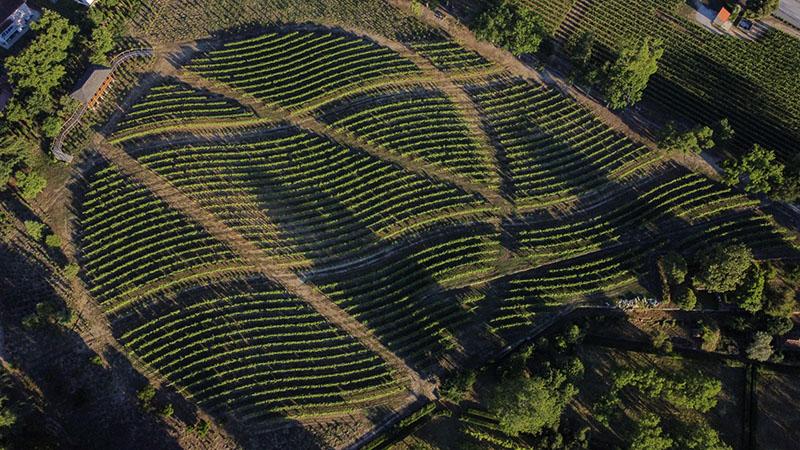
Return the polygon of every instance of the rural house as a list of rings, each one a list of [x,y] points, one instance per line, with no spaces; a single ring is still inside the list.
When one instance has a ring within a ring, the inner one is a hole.
[[[0,20],[3,20],[0,26],[0,46],[8,50],[29,28],[30,22],[38,18],[38,13],[28,7],[26,0],[0,0]]]
[[[731,13],[726,7],[722,7],[713,22],[714,25],[719,27],[725,30],[729,30],[732,26],[731,17]]]
[[[101,97],[112,80],[111,74],[112,70],[110,68],[99,66],[94,66],[89,68],[82,78],[78,82],[76,90],[72,92],[71,97],[91,109]]]

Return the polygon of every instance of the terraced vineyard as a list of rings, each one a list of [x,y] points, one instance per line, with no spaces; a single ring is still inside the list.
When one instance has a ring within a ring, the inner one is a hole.
[[[360,405],[396,394],[403,388],[384,361],[342,331],[329,324],[314,310],[276,285],[260,277],[252,276],[189,287],[177,293],[160,295],[142,301],[150,307],[133,315],[119,317],[115,323],[121,341],[135,356],[158,372],[199,405],[209,411],[238,417],[247,422],[257,423],[276,415],[298,410],[297,416],[351,412]]]
[[[374,427],[417,400],[432,397],[438,376],[472,358],[483,360],[523,336],[559,308],[584,302],[600,304],[629,292],[655,292],[653,261],[669,249],[689,256],[715,242],[746,242],[761,259],[797,255],[793,238],[759,208],[759,200],[743,196],[622,135],[562,93],[498,70],[493,64],[436,33],[405,46],[395,42],[385,47],[365,38],[308,25],[230,41],[191,57],[184,68],[147,86],[97,149],[107,157],[84,175],[75,203],[82,278],[110,321],[114,335],[142,367],[222,423],[243,425],[249,435],[291,419],[305,424],[353,420]]]

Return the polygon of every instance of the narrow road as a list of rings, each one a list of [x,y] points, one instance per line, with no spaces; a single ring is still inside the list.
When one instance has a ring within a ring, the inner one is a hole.
[[[163,200],[172,208],[184,214],[201,225],[215,238],[226,244],[240,256],[243,260],[265,276],[281,285],[289,292],[306,302],[333,324],[349,334],[380,356],[400,373],[409,379],[411,388],[415,395],[426,398],[436,398],[433,393],[435,386],[423,379],[402,360],[386,348],[372,333],[369,329],[338,306],[314,286],[301,280],[297,275],[289,270],[281,268],[254,244],[207,211],[154,172],[144,167],[122,150],[106,143],[103,139],[98,137],[93,144],[100,154],[115,164],[125,173],[140,182],[155,195]]]

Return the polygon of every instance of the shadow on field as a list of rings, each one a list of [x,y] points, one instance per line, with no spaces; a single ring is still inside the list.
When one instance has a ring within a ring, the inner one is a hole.
[[[143,383],[143,377],[133,368],[128,360],[113,353],[104,354],[107,363],[102,367],[89,362],[96,354],[72,328],[63,327],[54,323],[44,323],[30,327],[22,325],[24,319],[36,313],[38,304],[48,304],[56,311],[66,311],[66,306],[55,287],[63,283],[35,261],[45,257],[25,248],[0,244],[0,259],[3,269],[0,279],[0,321],[3,333],[3,357],[27,378],[42,395],[41,415],[32,417],[32,423],[26,423],[27,415],[20,418],[22,430],[36,430],[17,435],[12,431],[10,437],[12,448],[48,448],[55,446],[66,448],[99,449],[136,449],[147,448],[176,449],[181,448],[170,431],[171,425],[159,419],[158,415],[141,413],[134,391]],[[176,410],[183,410],[184,404],[176,403]]]

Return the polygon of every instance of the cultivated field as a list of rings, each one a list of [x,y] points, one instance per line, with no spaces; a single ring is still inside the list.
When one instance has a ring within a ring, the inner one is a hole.
[[[308,26],[274,27],[207,42],[173,71],[152,74],[97,148],[102,156],[87,166],[75,190],[76,236],[84,281],[110,323],[113,333],[136,363],[216,419],[258,433],[287,420],[318,423],[354,417],[379,424],[414,401],[431,396],[439,375],[471,357],[481,359],[514,341],[561,307],[583,301],[600,301],[654,287],[653,258],[670,249],[689,255],[711,243],[739,240],[751,245],[759,258],[781,257],[795,252],[792,239],[751,200],[619,133],[562,93],[514,75],[437,33],[422,31],[402,43],[395,36]]]

